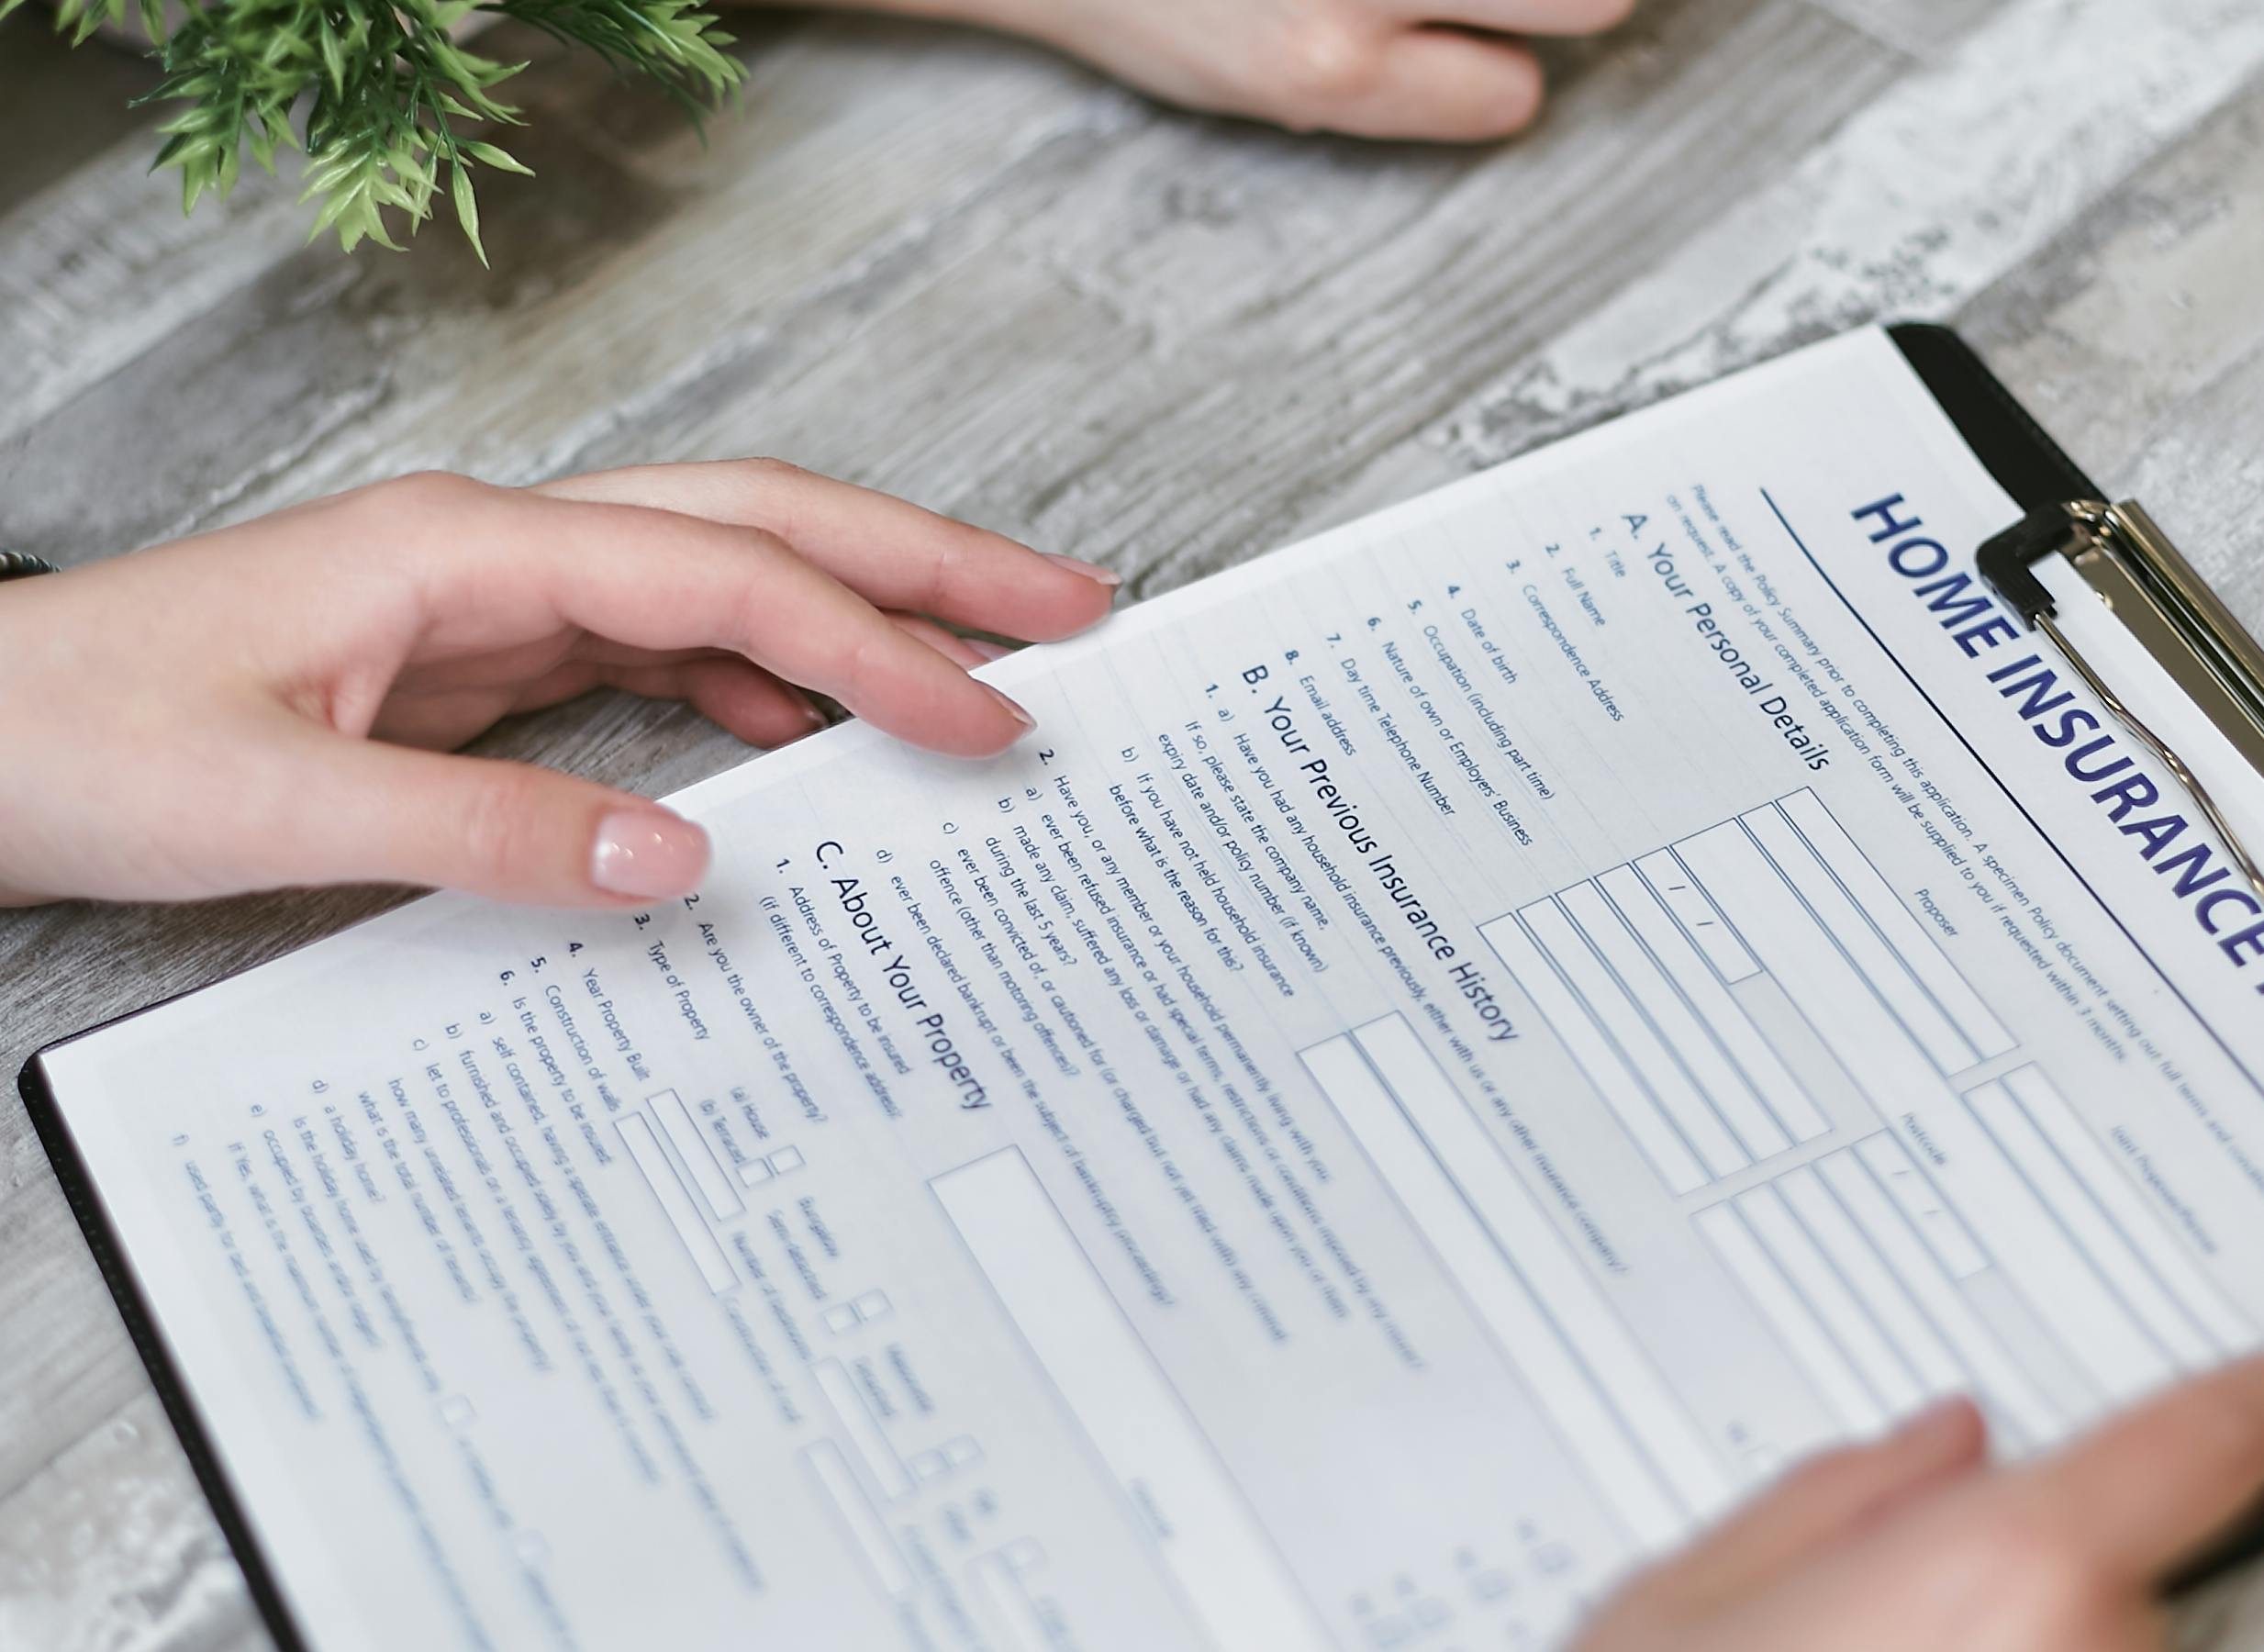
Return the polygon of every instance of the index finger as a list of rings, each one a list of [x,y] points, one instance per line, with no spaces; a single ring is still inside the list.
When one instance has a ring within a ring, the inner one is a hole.
[[[534,491],[570,500],[641,506],[768,531],[787,542],[797,553],[882,608],[927,614],[951,622],[1030,641],[1054,641],[1087,630],[1107,615],[1121,580],[1110,571],[1075,559],[1039,553],[1007,538],[887,495],[769,459],[639,466],[563,478],[539,486]]]
[[[740,655],[780,677],[829,697],[888,733],[936,751],[974,757],[995,755],[1032,726],[1029,713],[765,531],[663,509],[565,500],[452,481],[444,508],[427,514],[425,532],[401,541],[423,605],[426,642],[436,655],[520,646],[568,626],[641,651],[721,650]]]
[[[1518,36],[1583,36],[1604,33],[1628,20],[1635,6],[1635,0],[1407,0],[1406,9],[1426,22],[1473,26]]]
[[[2250,1357],[2170,1391],[2103,1426],[2056,1456],[2013,1471],[2002,1482],[2003,1493],[2023,1503],[2035,1521],[2068,1536],[2084,1558],[2124,1582],[2151,1584],[2227,1532],[2264,1497],[2264,1358]]]

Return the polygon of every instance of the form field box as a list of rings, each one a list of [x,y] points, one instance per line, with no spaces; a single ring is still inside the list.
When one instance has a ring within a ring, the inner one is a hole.
[[[1790,1151],[1791,1141],[1781,1123],[1762,1102],[1750,1080],[1703,1021],[1673,975],[1600,882],[1589,882],[1562,892],[1557,900],[1696,1088],[1690,1105],[1708,1107],[1712,1119],[1730,1132],[1749,1164]],[[1631,877],[1634,887],[1621,887],[1641,913],[1642,885]],[[1734,1000],[1712,979],[1708,982],[1734,1010]]]
[[[722,1222],[742,1213],[744,1208],[718,1161],[706,1137],[675,1091],[668,1088],[647,1098],[648,1105],[686,1168],[686,1172],[716,1219]]]
[[[1854,1149],[1954,1279],[1968,1279],[1989,1270],[1993,1264],[1962,1217],[1943,1199],[1930,1178],[1921,1171],[1894,1135],[1882,1132],[1860,1140]]]
[[[2231,1304],[2145,1200],[2041,1068],[2031,1065],[2007,1074],[2003,1082],[2084,1194],[2097,1205],[2117,1233],[2132,1246],[2145,1267],[2208,1340],[2204,1363],[2253,1351],[2258,1342],[2256,1326]]]
[[[1971,1378],[1975,1394],[2025,1443],[2041,1446],[2058,1436],[2060,1414],[2005,1348],[1959,1288],[1958,1281],[1985,1270],[1988,1263],[1968,1237],[1973,1267],[1960,1274],[1944,1260],[1944,1247],[1930,1242],[1917,1224],[1927,1218],[1911,1213],[1917,1198],[1899,1200],[1887,1189],[1884,1176],[1918,1177],[1892,1140],[1882,1135],[1818,1160],[1816,1172],[1929,1323],[1954,1350],[1960,1366]]]
[[[1905,1366],[1915,1385],[1902,1404],[1939,1399],[1971,1390],[1975,1382],[1868,1233],[1815,1167],[1804,1167],[1779,1178],[1774,1185],[1797,1221]]]
[[[1151,1354],[1110,1294],[1019,1149],[1006,1148],[937,1177],[929,1185],[1044,1375],[1133,1505],[1152,1507],[1162,1522],[1145,1521],[1159,1552],[1196,1614],[1221,1647],[1265,1646],[1285,1652],[1322,1652],[1333,1644],[1268,1536]],[[956,1440],[942,1449],[954,1462]]]
[[[2001,1158],[1992,1167],[2008,1184],[2006,1196],[2024,1214],[2042,1211],[2065,1268],[2065,1283],[2047,1284],[2047,1294],[2064,1300],[2063,1313],[2087,1305],[2098,1323],[2093,1335],[2120,1334],[2133,1327],[2139,1345],[2121,1353],[2078,1345],[2071,1350],[2118,1399],[2141,1391],[2170,1374],[2206,1370],[2252,1345],[2253,1334],[2153,1215],[2040,1068],[2029,1066],[1968,1094],[1966,1104]]]
[[[808,1446],[802,1454],[836,1512],[837,1517],[884,1591],[894,1598],[909,1592],[914,1579],[899,1548],[868,1500],[838,1446],[829,1438]]]
[[[2128,1275],[2129,1254],[2115,1255],[2116,1245],[2095,1208],[2085,1211],[2056,1177],[2047,1178],[2067,1209],[2055,1207],[2022,1160],[2036,1156],[2041,1144],[2012,1093],[2001,1080],[1967,1093],[1965,1126],[1948,1144],[1968,1192],[1965,1203],[1999,1254],[2021,1258],[2023,1293],[2078,1368],[2086,1371],[2110,1401],[2127,1404],[2165,1385],[2178,1373],[2178,1363],[2112,1280]]]
[[[1711,1181],[1748,1167],[1755,1160],[1710,1105],[1648,1014],[1641,995],[1645,985],[1656,987],[1655,966],[1631,984],[1615,971],[1612,961],[1582,929],[1565,901],[1550,899],[1521,909],[1516,917],[1578,998],[1580,1007],[1638,1076],[1654,1106],[1700,1161]],[[1623,937],[1625,930],[1614,921],[1612,928]]]
[[[1892,1113],[1897,1098],[1913,1083],[1938,1084],[1942,1070],[1880,996],[1742,824],[1733,820],[1680,842],[1675,852],[1720,906],[1735,914],[1740,931],[1776,982],[1852,1078],[1884,1115]]]
[[[722,1248],[702,1217],[644,1116],[631,1113],[618,1120],[615,1125],[632,1161],[642,1174],[664,1211],[711,1291],[720,1293],[733,1289],[737,1282]]]
[[[976,1560],[969,1568],[998,1619],[1008,1626],[1009,1652],[1049,1652],[1058,1644],[1044,1621],[1021,1575],[1022,1568],[1016,1567],[1008,1553],[994,1553]]]
[[[1847,1430],[1859,1435],[1879,1433],[1888,1423],[1887,1413],[1790,1278],[1783,1273],[1739,1210],[1727,1204],[1710,1207],[1694,1217],[1695,1225],[1829,1409]]]
[[[1740,1215],[1876,1401],[1879,1412],[1890,1423],[1920,1408],[1927,1397],[1914,1368],[1875,1318],[1870,1304],[1859,1296],[1849,1279],[1797,1215],[1779,1185],[1768,1185],[1750,1191],[1734,1201]]]
[[[1805,789],[1781,799],[1779,807],[1814,854],[1862,911],[1897,957],[1954,1023],[1980,1061],[1992,1059],[2016,1049],[2017,1041],[1945,954],[1935,937],[1908,908],[1871,861],[1812,790]]]
[[[1780,809],[1773,806],[1741,817],[1742,825],[1803,907],[1913,1041],[1943,1074],[1955,1074],[1978,1063],[1978,1053],[1833,876]]]
[[[1638,859],[1633,867],[1665,910],[1725,984],[1734,985],[1764,973],[1762,966],[1698,880],[1670,851],[1659,851]]]
[[[1417,1225],[1613,1509],[1645,1549],[1669,1546],[1734,1496],[1728,1477],[1645,1353],[1404,1018],[1394,1014],[1300,1053],[1305,1065]]]
[[[855,1448],[884,1500],[894,1501],[909,1494],[913,1481],[846,1367],[837,1359],[820,1360],[813,1368],[814,1379],[846,1437]]]
[[[1633,866],[1622,866],[1601,876],[1596,884],[1684,997],[1700,1024],[1722,1048],[1779,1128],[1802,1143],[1830,1133],[1831,1124],[1671,912],[1665,907],[1648,881]],[[1761,973],[1757,963],[1744,978]]]
[[[1483,925],[1480,933],[1531,1000],[1641,1153],[1672,1193],[1688,1194],[1706,1186],[1712,1178],[1599,1023],[1589,1014],[1578,994],[1514,916]]]

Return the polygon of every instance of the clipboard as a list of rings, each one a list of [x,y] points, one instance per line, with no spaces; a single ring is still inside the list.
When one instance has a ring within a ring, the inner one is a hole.
[[[2067,598],[2047,586],[2037,569],[2054,558],[2065,564],[2244,762],[2264,776],[2264,648],[2235,617],[2143,506],[2135,501],[2112,502],[1953,330],[1939,326],[1910,324],[1890,328],[1890,336],[1992,476],[2025,514],[1979,549],[1976,561],[1983,579],[2031,631],[2043,633],[2095,695],[2192,796],[2220,842],[2259,896],[2264,896],[2264,847],[2230,819],[2197,763],[2134,709],[2132,697],[2068,633],[2061,607]],[[2160,1593],[2174,1600],[2264,1556],[2264,1505],[2221,1540],[2162,1580]]]
[[[2259,647],[2139,505],[2105,503],[2102,492],[1952,329],[1929,324],[1890,327],[1888,336],[1978,459],[2024,515],[1979,551],[1980,573],[2027,625],[2051,638],[2103,700],[2190,787],[2236,859],[2264,894],[2254,844],[2244,843],[2186,756],[2137,717],[2110,680],[2065,635],[2058,598],[2036,573],[2052,557],[2066,562],[2238,753],[2264,776],[2264,647]],[[35,1055],[19,1077],[19,1090],[59,1181],[272,1637],[286,1652],[312,1645],[293,1613],[223,1458],[124,1252],[50,1086],[42,1057]],[[2164,1595],[2181,1594],[2264,1554],[2264,1507],[2221,1543],[2163,1580]]]

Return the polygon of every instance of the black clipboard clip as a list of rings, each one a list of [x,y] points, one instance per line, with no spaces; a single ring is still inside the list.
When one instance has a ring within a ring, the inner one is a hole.
[[[2243,758],[2264,776],[2264,652],[2149,515],[2135,502],[2077,501],[2041,508],[1981,547],[1977,559],[1983,576],[2032,629],[2043,631],[2106,707],[2164,764],[2193,798],[2258,896],[2264,897],[2264,866],[2185,757],[2136,713],[2059,625],[2058,601],[2035,572],[2036,564],[2056,553],[2064,559]]]

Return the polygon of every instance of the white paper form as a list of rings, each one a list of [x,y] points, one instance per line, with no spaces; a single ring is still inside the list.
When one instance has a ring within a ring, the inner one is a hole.
[[[1041,726],[1009,758],[966,766],[842,729],[687,793],[721,852],[699,898],[631,916],[570,916],[431,899],[56,1053],[50,1079],[121,1243],[296,1616],[317,1647],[1285,1648],[1559,1645],[1595,1594],[1802,1456],[1955,1390],[1977,1393],[2015,1451],[2257,1342],[2264,1279],[2233,1263],[2264,1237],[2264,930],[2162,783],[2153,801],[2083,724],[2036,647],[1970,581],[1970,548],[2016,516],[1882,334],[1822,347],[1127,613],[1090,639],[993,667]]]

